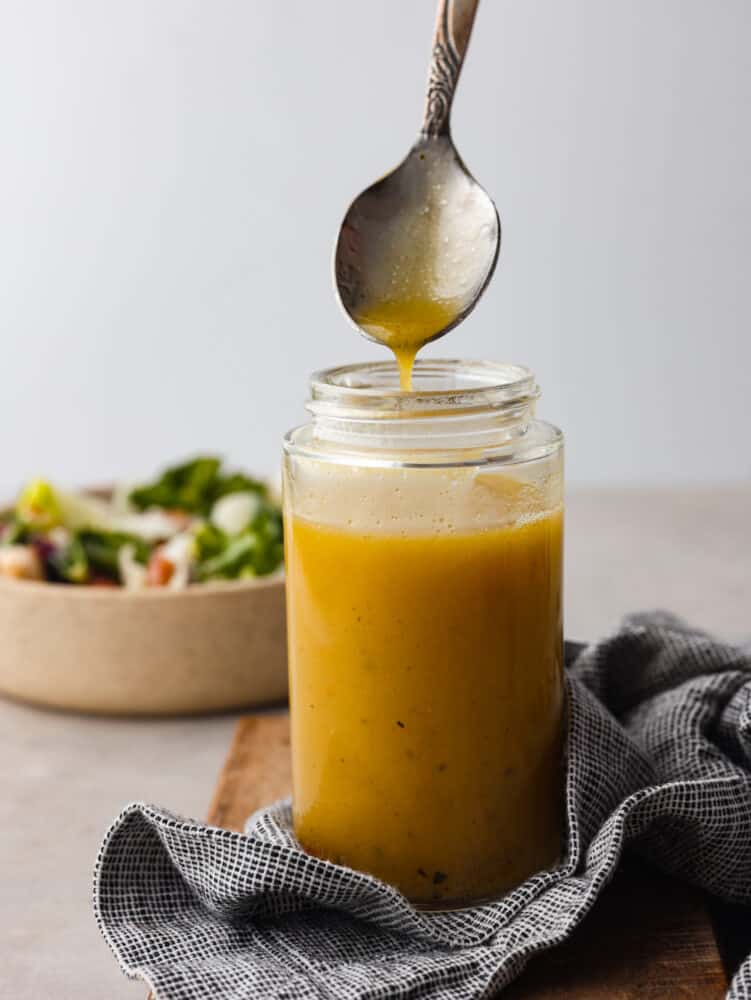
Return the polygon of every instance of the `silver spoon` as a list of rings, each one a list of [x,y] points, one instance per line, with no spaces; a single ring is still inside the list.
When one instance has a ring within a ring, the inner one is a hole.
[[[335,252],[335,283],[342,304],[349,317],[368,338],[393,347],[401,366],[405,354],[410,371],[415,353],[423,344],[440,337],[463,320],[476,304],[492,276],[500,249],[500,221],[494,202],[467,170],[453,143],[450,131],[450,114],[455,89],[466,52],[479,0],[439,0],[423,124],[417,141],[401,164],[358,196],[349,207],[340,229]],[[424,313],[425,322],[413,321],[417,312]],[[405,314],[399,327],[399,310]]]

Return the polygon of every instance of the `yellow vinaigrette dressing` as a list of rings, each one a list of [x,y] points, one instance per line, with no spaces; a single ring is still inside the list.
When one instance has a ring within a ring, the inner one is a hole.
[[[557,512],[528,524],[483,532],[419,536],[343,530],[292,518],[288,523],[288,586],[290,590],[291,696],[293,718],[295,830],[301,843],[309,852],[382,877],[419,902],[456,901],[494,897],[558,859],[561,841],[561,685],[560,594],[561,516]]]
[[[378,876],[424,906],[455,906],[496,897],[560,858],[563,831],[562,490],[560,431],[531,417],[537,387],[526,368],[422,361],[415,370],[417,394],[393,393],[393,368],[384,363],[326,371],[313,384],[313,423],[287,436],[285,466],[285,538],[295,833],[310,853]]]

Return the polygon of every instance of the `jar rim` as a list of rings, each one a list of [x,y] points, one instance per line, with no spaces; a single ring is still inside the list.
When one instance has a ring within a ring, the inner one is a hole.
[[[498,362],[450,359],[417,359],[413,371],[413,390],[404,391],[399,386],[399,373],[395,361],[367,362],[334,367],[316,372],[311,376],[308,409],[314,414],[370,414],[374,416],[407,418],[431,415],[468,413],[531,405],[541,394],[532,371],[524,366]]]

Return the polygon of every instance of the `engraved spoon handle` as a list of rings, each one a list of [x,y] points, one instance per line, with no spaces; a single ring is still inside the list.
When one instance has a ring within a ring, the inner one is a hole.
[[[451,107],[455,90],[469,41],[479,0],[439,0],[427,89],[425,113],[421,132],[422,136],[436,136],[449,134]]]

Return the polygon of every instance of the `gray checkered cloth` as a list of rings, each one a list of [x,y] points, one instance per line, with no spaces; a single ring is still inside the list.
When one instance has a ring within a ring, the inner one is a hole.
[[[95,912],[102,931],[126,975],[144,978],[159,1000],[283,1000],[385,1000],[391,998],[454,1000],[488,997],[515,978],[534,955],[565,940],[591,908],[614,873],[626,843],[664,869],[727,900],[751,904],[751,650],[725,645],[663,613],[629,618],[615,637],[578,651],[568,671],[569,717],[567,788],[568,853],[559,868],[537,874],[498,902],[456,912],[418,912],[394,889],[369,876],[307,856],[294,841],[289,803],[276,804],[250,818],[244,835],[213,828],[140,803],[127,807],[106,834],[95,873]],[[751,957],[735,976],[727,998],[751,1000]]]

